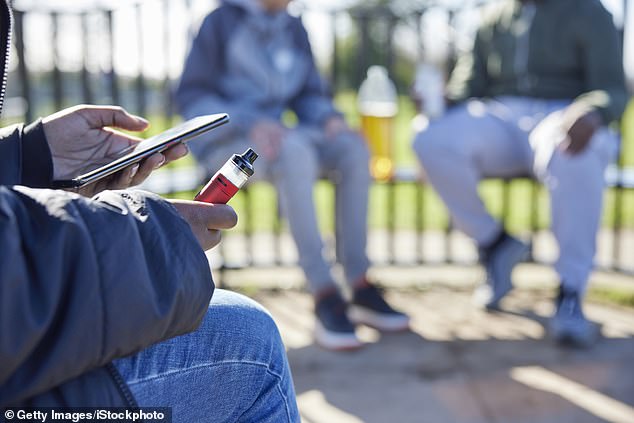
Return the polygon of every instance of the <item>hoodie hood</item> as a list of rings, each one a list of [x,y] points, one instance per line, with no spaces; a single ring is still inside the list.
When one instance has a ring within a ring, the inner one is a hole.
[[[222,0],[222,3],[225,4],[235,6],[240,8],[246,11],[251,14],[259,14],[264,12],[264,9],[262,8],[260,0]]]

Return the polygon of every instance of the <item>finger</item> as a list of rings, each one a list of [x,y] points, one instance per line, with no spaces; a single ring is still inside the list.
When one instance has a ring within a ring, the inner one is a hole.
[[[208,229],[229,229],[233,227],[237,224],[237,215],[232,207],[224,204],[214,204],[185,200],[169,200],[185,219],[189,222],[192,227],[202,226]]]
[[[143,118],[129,113],[121,107],[117,106],[82,106],[79,110],[80,114],[86,118],[92,128],[114,127],[132,131],[141,131],[145,129],[149,126],[149,122]]]
[[[188,154],[189,150],[187,146],[183,143],[179,143],[174,146],[166,150],[162,153],[165,157],[167,163],[171,162],[183,157]]]
[[[124,189],[129,187],[133,185],[136,185],[141,182],[134,183],[135,178],[138,173],[140,166],[138,162],[126,168],[117,174],[117,178],[113,183],[114,188],[109,189]]]
[[[162,166],[166,161],[165,156],[160,153],[156,153],[151,156],[140,162],[138,170],[132,181],[132,185],[137,185],[141,183],[155,170]]]
[[[110,190],[116,190],[125,189],[129,187],[134,184],[132,182],[139,168],[139,164],[134,164],[98,182],[95,187],[97,192],[107,189]]]
[[[222,238],[220,230],[209,229],[198,234],[198,240],[201,246],[204,250],[208,250],[214,247],[220,243]]]
[[[202,209],[207,228],[212,229],[231,229],[237,224],[238,218],[236,212],[231,206],[224,204],[215,204],[201,203],[206,207]]]
[[[108,147],[107,154],[109,157],[120,156],[131,152],[137,144],[144,139],[106,128],[106,129],[101,130],[109,136],[104,140],[109,144]]]
[[[207,229],[229,229],[234,227],[237,223],[237,215],[235,211],[231,206],[224,204],[214,204],[190,201],[185,202],[193,207],[192,212],[194,215],[195,219],[202,223]]]

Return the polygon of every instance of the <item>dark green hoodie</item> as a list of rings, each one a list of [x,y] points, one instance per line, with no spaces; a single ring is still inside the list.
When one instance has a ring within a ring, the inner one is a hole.
[[[611,16],[598,0],[544,0],[532,2],[523,2],[519,0],[508,0],[497,4],[486,12],[483,21],[476,35],[473,51],[460,58],[450,80],[448,91],[448,99],[455,102],[472,97],[521,96],[546,99],[567,99],[586,103],[600,112],[606,123],[620,118],[628,98],[625,86],[620,41]]]

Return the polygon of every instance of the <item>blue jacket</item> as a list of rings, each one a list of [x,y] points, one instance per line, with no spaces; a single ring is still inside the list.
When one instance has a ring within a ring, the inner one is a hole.
[[[335,109],[316,68],[307,34],[299,18],[290,16],[286,11],[271,16],[260,9],[258,0],[224,0],[222,5],[205,18],[192,44],[176,94],[176,102],[180,112],[186,118],[217,112],[227,112],[231,117],[231,124],[212,132],[208,138],[212,142],[247,134],[253,124],[260,119],[278,120],[287,108],[295,112],[301,125],[322,126],[328,118],[339,113]],[[199,141],[189,144],[195,155],[203,143]]]
[[[194,330],[205,314],[213,289],[208,262],[189,227],[172,206],[156,196],[138,191],[104,192],[90,200],[64,191],[29,188],[50,186],[52,171],[51,157],[41,123],[27,127],[17,125],[0,130],[0,406],[135,406],[134,398],[111,363],[113,359],[132,354],[157,342]],[[5,60],[8,56],[11,16],[6,1],[0,1],[0,42],[2,89],[6,78]]]

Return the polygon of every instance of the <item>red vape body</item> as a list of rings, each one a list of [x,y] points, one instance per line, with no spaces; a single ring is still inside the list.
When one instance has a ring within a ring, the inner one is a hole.
[[[241,155],[234,154],[209,181],[193,199],[196,201],[219,204],[226,204],[254,173],[253,163],[258,157],[257,153],[250,148]]]

